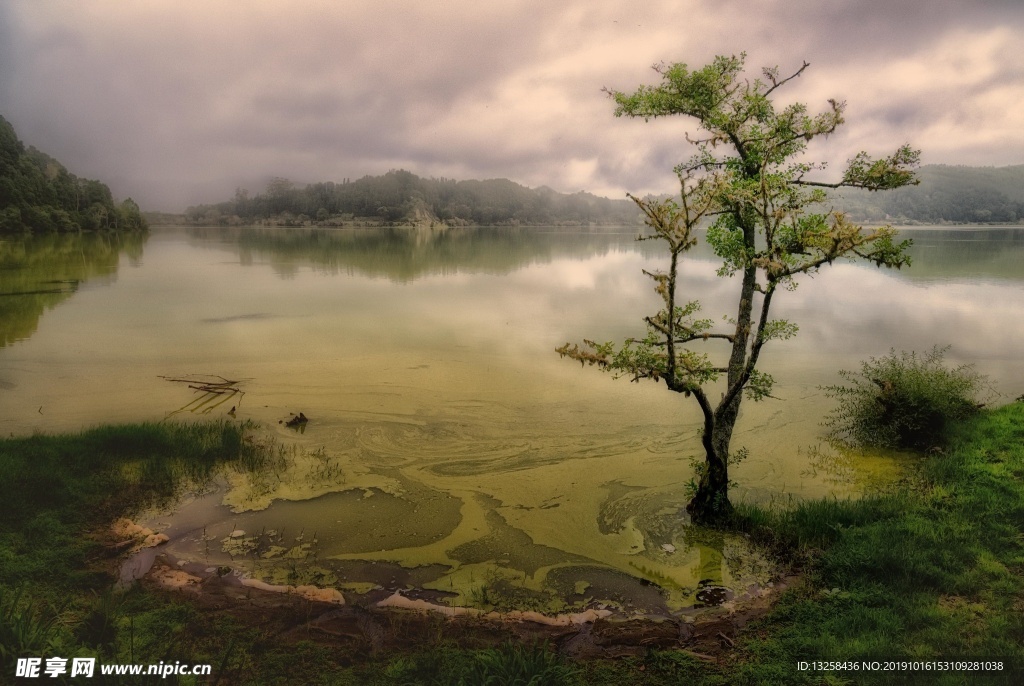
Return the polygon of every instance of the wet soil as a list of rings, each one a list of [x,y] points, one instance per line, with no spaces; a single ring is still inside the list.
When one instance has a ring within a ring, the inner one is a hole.
[[[390,592],[345,593],[345,604],[318,602],[293,593],[271,591],[243,584],[241,579],[225,568],[204,571],[158,554],[152,567],[138,582],[158,592],[188,597],[205,612],[229,617],[248,626],[260,626],[272,640],[285,644],[306,640],[337,647],[340,655],[354,662],[394,653],[429,649],[442,644],[477,649],[497,646],[505,642],[546,642],[568,657],[579,659],[612,658],[643,654],[649,647],[683,650],[701,659],[716,663],[734,648],[736,638],[748,623],[766,613],[781,591],[799,582],[798,577],[786,577],[754,597],[716,607],[701,608],[682,615],[609,615],[588,621],[580,616],[552,626],[552,618],[535,617],[537,621],[508,614],[446,616],[440,612],[377,606]],[[405,598],[437,601],[409,591],[402,594]],[[167,584],[167,578],[176,578],[185,583]]]

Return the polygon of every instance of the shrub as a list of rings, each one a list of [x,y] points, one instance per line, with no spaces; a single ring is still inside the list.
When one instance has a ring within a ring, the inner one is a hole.
[[[982,406],[978,397],[988,386],[987,378],[975,371],[971,364],[949,369],[942,360],[949,348],[936,347],[924,354],[893,350],[886,356],[863,362],[860,372],[840,371],[842,378],[850,384],[825,387],[826,395],[840,402],[824,423],[831,439],[854,446],[925,450],[945,444],[948,423],[971,416]]]
[[[13,591],[0,587],[0,669],[6,674],[13,673],[16,659],[22,657],[37,657],[60,648],[61,643],[60,626],[57,615],[53,613],[47,615],[32,607],[31,603],[22,599],[23,587]]]
[[[477,653],[475,669],[471,671],[468,681],[460,680],[459,683],[482,684],[497,686],[557,686],[563,684],[571,684],[575,680],[576,670],[562,661],[558,654],[539,644],[528,646],[512,643],[508,643],[497,649],[489,649]]]

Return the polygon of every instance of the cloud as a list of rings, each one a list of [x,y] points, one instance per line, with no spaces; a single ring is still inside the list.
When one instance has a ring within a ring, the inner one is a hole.
[[[133,196],[145,207],[174,210],[227,197],[238,184],[257,190],[272,176],[287,176],[300,183],[362,176],[402,167],[423,175],[475,178],[507,177],[532,186],[547,185],[562,191],[589,190],[611,195],[672,190],[671,166],[687,156],[683,133],[693,125],[682,120],[645,123],[614,118],[603,86],[626,90],[658,79],[649,68],[654,62],[683,60],[697,67],[719,53],[749,52],[748,65],[754,73],[764,64],[795,70],[805,58],[812,66],[790,89],[789,97],[806,100],[815,110],[833,95],[849,101],[849,126],[820,153],[840,161],[865,146],[881,153],[907,140],[924,148],[926,162],[1004,164],[1024,159],[1020,103],[1022,10],[1018,3],[915,0],[899,3],[864,0],[841,3],[798,1],[651,2],[638,6],[603,0],[551,3],[528,0],[484,6],[464,0],[437,5],[412,2],[210,2],[184,5],[177,1],[69,3],[39,0],[0,6],[0,103],[23,139],[64,161],[77,174],[107,180],[118,197]]]

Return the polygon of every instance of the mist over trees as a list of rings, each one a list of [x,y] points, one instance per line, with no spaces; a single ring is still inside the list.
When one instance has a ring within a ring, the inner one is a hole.
[[[185,214],[188,223],[205,225],[268,224],[291,226],[311,224],[336,225],[359,223],[379,224],[442,223],[451,226],[480,225],[563,225],[570,226],[639,224],[639,214],[634,204],[626,199],[614,200],[583,192],[563,194],[546,187],[531,189],[506,179],[456,181],[445,178],[422,178],[406,170],[393,170],[381,176],[368,176],[352,181],[312,183],[301,188],[285,178],[274,178],[262,193],[251,195],[244,189],[237,189],[233,199],[220,203],[190,207]]]
[[[7,233],[96,230],[132,231],[146,229],[146,222],[141,215],[139,206],[130,198],[118,204],[114,200],[109,188],[100,181],[78,178],[56,160],[33,147],[26,148],[8,121],[0,115],[0,234]]]
[[[480,225],[638,225],[640,215],[631,201],[605,198],[585,192],[563,194],[546,187],[531,189],[506,179],[456,181],[448,178],[423,178],[404,170],[393,170],[383,175],[300,186],[284,178],[274,178],[260,194],[239,188],[231,200],[189,207],[184,220],[193,225],[243,225],[260,224],[284,226],[397,225],[419,223],[441,223],[451,226]],[[919,185],[881,194],[855,188],[831,193],[826,205],[848,213],[855,221],[933,224],[994,223],[1024,223],[1024,165],[997,168],[927,165],[918,169]],[[168,217],[168,221],[180,221],[181,217]]]
[[[846,190],[833,198],[836,208],[848,212],[851,217],[859,221],[888,221],[918,223],[1024,223],[1024,165],[1001,167],[977,167],[934,165],[926,165],[918,169],[919,186],[898,189],[890,193],[881,194],[860,190]]]

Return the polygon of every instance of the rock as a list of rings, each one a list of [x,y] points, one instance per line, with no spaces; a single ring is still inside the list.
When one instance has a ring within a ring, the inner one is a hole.
[[[345,603],[344,597],[337,589],[329,588],[319,588],[315,586],[305,585],[294,588],[295,593],[308,600],[341,605]]]
[[[169,538],[166,534],[154,532],[150,529],[139,525],[126,518],[121,518],[112,523],[111,530],[115,537],[123,539],[115,548],[120,549],[129,548],[133,553],[144,548],[152,548],[168,542]]]
[[[481,614],[481,610],[473,608],[455,607],[431,603],[421,599],[414,600],[405,597],[396,591],[393,595],[377,603],[377,607],[393,607],[414,610],[421,612],[425,612],[434,611],[446,616],[452,617],[460,615],[470,615],[475,616]]]
[[[243,578],[241,582],[243,586],[254,588],[264,591],[278,593],[294,594],[311,601],[341,605],[345,604],[344,596],[338,590],[331,588],[321,588],[310,585],[296,586],[270,584],[259,579]]]
[[[725,587],[712,585],[708,585],[697,591],[695,597],[698,602],[706,606],[715,606],[722,605],[733,597],[733,592],[729,589]]]
[[[144,547],[155,547],[169,541],[169,537],[165,534],[159,533],[157,534],[150,534],[143,540],[142,545]]]
[[[154,533],[152,530],[141,526],[133,522],[127,518],[120,518],[113,523],[110,530],[119,538],[125,539],[144,538]]]
[[[598,619],[602,619],[612,615],[611,610],[601,609],[590,609],[585,611],[569,615],[570,619],[573,624],[579,625],[596,622]]]
[[[148,575],[150,579],[165,588],[176,590],[182,590],[191,587],[197,587],[201,582],[200,578],[179,569],[173,569],[164,565],[160,565],[153,568]]]
[[[285,593],[292,591],[295,587],[288,585],[278,585],[270,584],[259,579],[247,578],[242,578],[240,583],[244,586],[270,592]]]
[[[553,627],[574,625],[578,626],[594,622],[599,619],[611,616],[611,611],[590,609],[577,613],[550,616],[532,611],[513,611],[503,614],[500,618],[516,621],[526,621]]]

